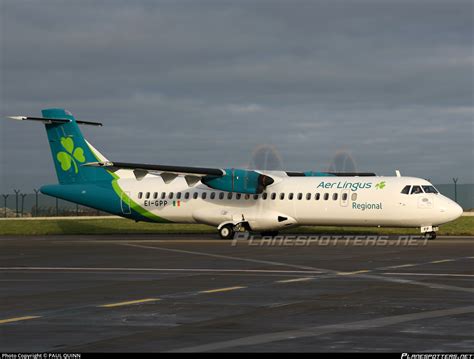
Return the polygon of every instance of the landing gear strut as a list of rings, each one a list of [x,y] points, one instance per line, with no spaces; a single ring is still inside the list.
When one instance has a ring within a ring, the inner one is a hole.
[[[219,234],[222,240],[223,239],[233,239],[235,234],[234,227],[232,224],[226,224],[219,229]]]

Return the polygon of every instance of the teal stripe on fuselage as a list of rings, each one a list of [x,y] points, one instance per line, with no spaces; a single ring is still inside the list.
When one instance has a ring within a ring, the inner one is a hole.
[[[139,213],[132,205],[130,214],[124,214],[122,208],[122,203],[120,197],[113,188],[111,182],[95,182],[97,183],[83,184],[55,185],[46,185],[41,187],[41,193],[79,204],[100,210],[106,212],[139,221],[159,222]]]

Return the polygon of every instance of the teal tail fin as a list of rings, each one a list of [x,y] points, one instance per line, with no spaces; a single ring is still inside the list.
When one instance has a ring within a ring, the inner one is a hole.
[[[54,122],[45,124],[47,134],[58,179],[60,184],[89,183],[103,181],[111,181],[114,177],[109,173],[100,168],[82,166],[82,164],[90,162],[102,161],[101,155],[85,140],[79,127],[74,117],[70,112],[63,109],[46,109],[41,111],[44,118],[55,119],[67,119],[71,122],[58,123]]]

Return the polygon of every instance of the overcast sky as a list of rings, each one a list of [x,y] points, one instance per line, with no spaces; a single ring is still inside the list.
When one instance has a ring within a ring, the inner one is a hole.
[[[104,122],[104,128],[82,128],[86,137],[111,160],[199,166],[230,167],[247,165],[255,148],[263,144],[276,146],[287,170],[326,170],[337,151],[347,151],[354,159],[358,170],[393,176],[395,168],[403,174],[428,178],[437,183],[450,183],[453,176],[459,177],[459,183],[474,183],[473,102],[474,89],[473,1],[467,1],[163,1],[38,1],[0,0],[1,40],[1,116],[16,114],[39,115],[42,108],[65,107],[79,119]],[[44,129],[40,124],[0,120],[0,192],[20,188],[25,191],[56,180]]]

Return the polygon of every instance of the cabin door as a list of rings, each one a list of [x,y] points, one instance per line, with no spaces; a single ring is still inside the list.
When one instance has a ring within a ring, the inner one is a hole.
[[[343,207],[347,207],[349,203],[350,193],[350,191],[348,190],[343,190],[341,194],[340,201],[340,205]]]
[[[121,205],[122,213],[125,214],[131,214],[130,201],[130,192],[126,191],[121,193]]]

